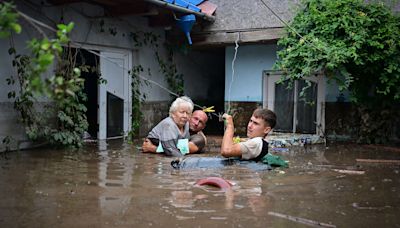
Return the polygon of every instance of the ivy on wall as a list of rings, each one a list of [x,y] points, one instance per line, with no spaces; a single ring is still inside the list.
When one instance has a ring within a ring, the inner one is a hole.
[[[137,29],[128,33],[128,36],[133,43],[133,46],[138,48],[145,47],[151,47],[154,52],[154,56],[159,66],[159,72],[163,75],[169,90],[178,95],[183,95],[184,91],[184,85],[183,74],[179,73],[173,58],[174,52],[166,45],[162,46],[167,50],[167,57],[162,57],[159,53],[160,46],[159,45],[160,36],[150,31],[142,31]],[[132,112],[131,123],[132,121],[131,129],[128,135],[129,140],[135,137],[139,136],[139,131],[140,125],[143,120],[143,113],[141,107],[147,98],[146,94],[142,93],[140,89],[142,85],[149,85],[149,81],[143,80],[142,74],[147,74],[147,78],[152,75],[152,71],[149,67],[145,70],[144,65],[138,64],[129,71],[132,79]],[[111,32],[104,20],[99,20],[100,32],[105,33],[109,30],[110,35],[115,36],[119,31],[115,31]],[[171,98],[175,98],[175,95],[171,94]],[[126,34],[122,34],[123,37]]]
[[[37,141],[42,141],[59,146],[71,146],[78,147],[82,145],[82,138],[81,136],[88,126],[85,114],[86,108],[82,103],[86,98],[82,92],[83,84],[83,80],[80,76],[80,69],[75,67],[74,63],[68,54],[62,47],[67,46],[70,41],[68,35],[74,27],[73,22],[67,25],[63,24],[57,24],[56,38],[50,39],[41,31],[43,38],[39,39],[34,38],[29,41],[28,46],[31,52],[29,55],[24,55],[18,54],[15,47],[11,46],[8,52],[13,58],[12,65],[16,70],[16,74],[6,79],[8,85],[13,85],[18,83],[18,90],[13,90],[8,93],[8,98],[14,99],[14,108],[20,113],[21,121],[25,126],[26,132],[30,140]],[[0,4],[0,33],[2,37],[9,37],[12,39],[13,32],[17,33],[21,33],[21,28],[18,22],[18,13],[12,3],[4,2]],[[56,68],[54,75],[42,79],[42,75],[48,71],[49,67],[53,66],[54,62],[58,62]],[[37,97],[43,96],[49,100],[49,104],[39,108]],[[10,136],[2,142],[11,144]]]
[[[68,35],[72,31],[74,23],[58,24],[55,38],[48,38],[46,34],[40,30],[43,37],[40,39],[34,38],[30,40],[28,46],[31,51],[29,55],[20,55],[14,46],[10,46],[9,53],[13,58],[12,65],[16,70],[16,74],[6,79],[8,85],[13,86],[17,85],[18,89],[9,91],[8,98],[14,100],[14,108],[20,113],[21,121],[26,127],[26,132],[29,138],[34,141],[43,141],[54,145],[80,147],[82,143],[82,135],[89,128],[85,113],[87,108],[82,104],[87,98],[83,91],[84,81],[80,76],[81,68],[83,71],[85,66],[75,67],[76,58],[67,47],[70,41]],[[133,40],[135,46],[140,47],[148,45],[154,48],[154,55],[160,67],[160,71],[165,77],[167,83],[171,90],[178,94],[183,94],[183,75],[178,73],[177,68],[173,60],[173,51],[168,52],[168,59],[161,58],[157,51],[159,36],[151,32],[138,31],[129,33],[129,37]],[[146,95],[141,93],[140,86],[148,83],[137,76],[144,71],[142,65],[132,67],[130,72],[132,79],[133,108],[131,136],[137,135],[143,115],[140,106],[146,100]],[[18,22],[19,14],[14,5],[9,2],[1,2],[0,7],[0,37],[13,39],[13,35],[21,32],[22,28]],[[100,25],[102,33],[108,31],[113,37],[119,33],[115,27],[105,28],[104,20],[100,20]],[[37,98],[41,96],[46,97],[51,105],[39,107]],[[54,75],[44,79],[42,77],[55,62],[56,64]],[[10,145],[13,139],[9,135],[2,140],[3,144]],[[151,75],[150,69],[147,69],[148,75]]]

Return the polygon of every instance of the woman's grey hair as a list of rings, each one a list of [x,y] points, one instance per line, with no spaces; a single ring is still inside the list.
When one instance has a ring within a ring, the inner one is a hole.
[[[171,117],[172,113],[176,112],[179,107],[184,105],[185,106],[189,108],[191,114],[194,108],[194,105],[192,101],[189,97],[185,96],[181,96],[181,97],[176,98],[171,105],[169,110],[169,114]]]

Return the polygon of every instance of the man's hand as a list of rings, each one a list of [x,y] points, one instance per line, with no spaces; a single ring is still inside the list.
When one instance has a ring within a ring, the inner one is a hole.
[[[224,113],[222,117],[224,120],[226,125],[233,125],[233,117],[230,115],[226,113]]]
[[[152,144],[150,140],[146,138],[143,143],[142,146],[142,152],[145,153],[156,153],[157,146],[156,148],[156,146]]]

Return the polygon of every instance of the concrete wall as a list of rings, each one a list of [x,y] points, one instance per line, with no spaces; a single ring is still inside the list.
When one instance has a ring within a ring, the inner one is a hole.
[[[233,66],[234,71],[233,80],[232,79],[232,63],[235,53],[235,48],[232,46],[226,48],[225,65],[225,101],[258,102],[262,102],[262,74],[264,70],[271,70],[273,65],[276,60],[276,56],[277,46],[273,44],[269,45],[249,45],[239,46],[237,50],[236,59]],[[229,94],[229,89],[230,91],[230,97]]]

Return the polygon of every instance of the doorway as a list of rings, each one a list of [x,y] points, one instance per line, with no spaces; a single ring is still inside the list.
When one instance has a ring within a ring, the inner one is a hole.
[[[100,61],[101,81],[104,82],[99,84],[98,99],[99,109],[98,113],[99,127],[98,139],[122,138],[127,135],[131,124],[131,106],[132,102],[131,93],[131,79],[129,73],[128,73],[132,66],[132,53],[128,51],[108,52],[110,51],[100,51]]]
[[[87,132],[89,133],[89,137],[96,140],[99,128],[98,123],[98,93],[99,69],[99,57],[96,55],[84,49],[74,48],[70,51],[75,54],[76,52],[76,67],[79,67],[81,70],[81,76],[84,80],[84,88],[83,92],[86,94],[87,98],[83,103],[87,109],[86,113],[86,117],[88,122],[88,128]]]

